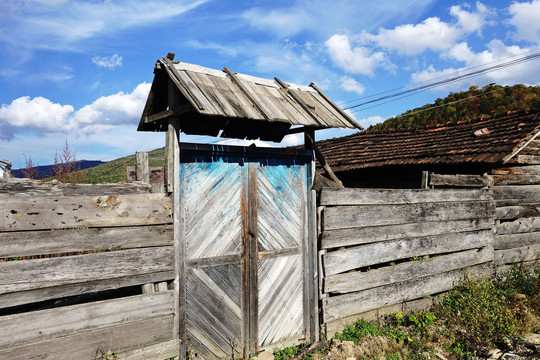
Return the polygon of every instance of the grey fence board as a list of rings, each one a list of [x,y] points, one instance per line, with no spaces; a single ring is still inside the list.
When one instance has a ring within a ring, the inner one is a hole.
[[[505,250],[501,250],[495,251],[494,259],[494,263],[498,265],[508,264],[511,263],[524,262],[536,260],[540,257],[540,244],[533,244],[535,245],[526,246]]]
[[[430,221],[453,220],[461,220],[473,218],[484,218],[492,216],[492,209],[489,203],[485,202],[450,202],[448,203],[425,203],[405,205],[394,205],[390,206],[380,205],[356,206],[326,207],[324,214],[324,229],[331,230],[345,228],[376,226],[413,223]]]
[[[454,190],[440,189],[436,190],[414,189],[371,189],[347,188],[345,189],[326,189],[322,192],[320,205],[324,206],[329,205],[333,206],[342,205],[378,205],[405,204],[437,202],[486,201],[490,200],[489,193],[485,190],[478,189]]]
[[[153,344],[172,341],[173,315],[164,315],[145,320],[132,322],[79,333],[63,337],[0,349],[0,358],[13,360],[42,359],[48,360],[69,359],[93,360],[99,358],[101,354],[117,351],[121,359],[124,351],[133,350]]]
[[[376,242],[401,239],[406,239],[423,236],[438,235],[471,231],[478,231],[493,228],[493,218],[481,218],[479,219],[469,219],[449,221],[444,221],[422,222],[406,224],[381,226],[358,228],[352,228],[332,230],[325,230],[322,235],[321,246],[322,249],[327,249],[346,246],[358,245]]]
[[[115,195],[120,195],[140,193],[149,193],[151,190],[151,184],[136,183],[102,184],[65,184],[61,183],[55,184],[29,179],[9,178],[11,179],[0,179],[0,200],[13,197],[31,199],[37,196],[92,196]]]
[[[174,278],[174,271],[170,271],[126,276],[119,278],[103,279],[92,281],[72,282],[74,283],[35,289],[10,293],[5,293],[0,295],[0,301],[1,307],[9,307],[26,304],[34,303],[47,300],[98,292],[126,287],[151,283],[167,281]]]
[[[125,360],[138,360],[142,359],[147,360],[158,360],[174,358],[178,357],[179,351],[179,340],[177,339],[159,343],[146,346],[132,350],[122,351],[120,355],[120,359]]]
[[[338,296],[328,297],[323,300],[323,316],[324,322],[332,321],[337,319],[394,304],[449,290],[455,287],[463,276],[463,270],[458,270],[426,277],[422,277],[412,280],[379,287],[367,290]],[[493,267],[490,265],[481,265],[470,268],[470,273],[480,276],[484,276],[493,274]]]
[[[161,194],[133,194],[131,195],[105,196],[49,197],[34,197],[30,201],[12,196],[0,196],[0,203],[4,204],[0,211],[0,231],[12,231],[91,227],[124,226],[163,224],[172,223],[172,207],[169,199]]]
[[[498,235],[510,234],[519,233],[525,233],[529,232],[540,231],[540,218],[534,217],[530,217],[528,218],[520,218],[516,220],[509,222],[500,223],[496,225],[496,231]]]
[[[0,262],[0,272],[2,276],[0,280],[0,293],[12,292],[50,286],[55,286],[77,282],[99,280],[149,273],[174,270],[174,247],[159,247],[153,248],[135,249],[101,253],[52,258],[16,261]]]
[[[508,199],[521,199],[536,198],[540,198],[540,187],[535,185],[509,185],[507,186],[496,186],[493,188],[493,192],[495,200]]]
[[[366,272],[352,272],[328,276],[325,278],[324,289],[325,293],[348,293],[410,280],[421,277],[429,276],[449,271],[461,269],[488,262],[493,261],[493,248],[484,248],[480,250],[475,249],[436,257],[423,260],[407,262],[391,266],[370,270]]]
[[[142,247],[169,246],[173,245],[173,225],[158,225],[156,226],[112,228],[81,229],[52,230],[17,232],[9,232],[0,234],[0,257],[14,257],[45,254],[67,253],[100,250],[117,250],[129,248]]]
[[[497,234],[495,238],[494,244],[494,248],[498,250],[505,250],[513,248],[517,248],[530,245],[540,244],[540,232],[531,232],[529,233],[523,233],[509,234],[501,235]]]
[[[326,277],[332,275],[358,268],[387,262],[419,256],[453,252],[475,248],[480,248],[491,244],[493,239],[493,235],[491,231],[485,231],[481,232],[477,232],[439,235],[423,237],[407,240],[396,240],[376,243],[335,251],[323,255],[323,264]]]
[[[512,206],[496,207],[496,218],[499,220],[514,220],[519,218],[528,217],[540,217],[540,206],[528,205],[520,205],[518,206]]]
[[[48,340],[52,338],[71,335],[77,333],[120,324],[130,322],[142,320],[168,314],[173,315],[173,291],[163,292],[89,303],[5,316],[0,317],[0,327],[8,335],[0,338],[0,348],[8,347],[38,341]]]

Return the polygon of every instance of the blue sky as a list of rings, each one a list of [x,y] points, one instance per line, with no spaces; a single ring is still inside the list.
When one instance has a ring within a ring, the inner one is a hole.
[[[302,84],[314,82],[336,102],[345,108],[361,101],[357,99],[465,72],[472,67],[484,67],[540,52],[540,0],[524,1],[445,1],[423,0],[398,1],[324,0],[253,1],[207,0],[131,1],[7,0],[0,2],[0,157],[11,161],[15,168],[24,166],[24,154],[40,165],[51,163],[56,151],[60,151],[66,138],[78,159],[109,160],[139,151],[149,150],[164,146],[164,134],[137,133],[136,128],[152,81],[154,61],[170,52],[176,52],[176,60],[218,69],[226,66],[236,72]],[[493,82],[504,85],[520,83],[534,85],[540,83],[540,59],[443,86],[379,106],[356,109],[352,114],[364,127],[447,95],[451,91],[465,90],[472,85],[482,86]],[[317,134],[318,139],[349,134],[344,130],[325,130]],[[183,136],[184,141],[216,142],[216,139]],[[298,143],[300,136],[286,137],[285,146]]]

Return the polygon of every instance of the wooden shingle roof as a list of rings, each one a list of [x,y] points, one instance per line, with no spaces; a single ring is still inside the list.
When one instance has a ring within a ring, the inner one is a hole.
[[[216,70],[196,65],[173,61],[164,57],[156,62],[154,82],[138,127],[138,131],[162,131],[165,120],[172,116],[178,116],[180,120],[181,130],[189,134],[242,138],[280,141],[294,125],[319,129],[335,127],[344,128],[361,128],[358,124],[336,105],[312,83],[308,86],[286,83],[276,78],[272,80],[234,73],[227,68]]]
[[[380,131],[367,131],[340,138],[318,141],[317,145],[334,171],[338,172],[357,169],[401,165],[469,164],[500,164],[513,161],[514,157],[523,150],[532,146],[536,147],[540,145],[540,114],[535,112],[519,112],[490,117],[471,121],[430,127]]]

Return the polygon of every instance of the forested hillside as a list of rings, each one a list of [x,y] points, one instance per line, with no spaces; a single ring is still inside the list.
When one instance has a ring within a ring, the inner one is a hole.
[[[433,104],[427,104],[421,107],[407,111],[401,115],[388,119],[382,123],[371,126],[368,130],[378,130],[395,129],[429,125],[475,119],[487,115],[504,113],[515,110],[540,110],[540,87],[523,85],[503,86],[492,84],[480,88],[473,86],[467,91],[451,93],[443,99],[438,98]]]

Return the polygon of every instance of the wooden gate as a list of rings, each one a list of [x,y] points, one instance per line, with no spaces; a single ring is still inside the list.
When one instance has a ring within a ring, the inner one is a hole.
[[[180,214],[181,238],[186,252],[180,256],[184,259],[185,280],[179,307],[184,314],[180,327],[180,335],[185,339],[186,351],[198,354],[206,359],[246,357],[263,349],[307,339],[316,331],[316,300],[314,285],[312,234],[310,223],[315,220],[311,213],[311,188],[312,160],[308,152],[297,152],[292,155],[284,154],[282,149],[268,149],[187,144],[181,144],[180,185]]]

